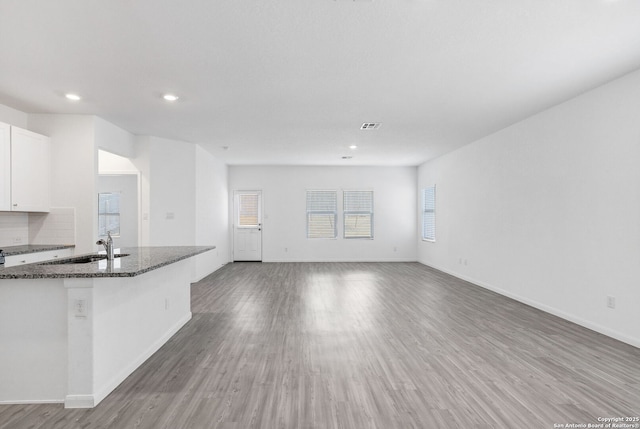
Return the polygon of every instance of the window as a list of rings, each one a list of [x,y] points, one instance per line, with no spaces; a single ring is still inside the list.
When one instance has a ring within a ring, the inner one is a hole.
[[[254,192],[252,193],[241,193],[237,194],[237,201],[238,205],[237,216],[238,216],[237,223],[237,227],[252,228],[258,227],[260,223],[260,215],[259,210],[260,204],[259,202],[260,194]]]
[[[307,238],[337,238],[336,222],[337,218],[337,191],[314,190],[310,190],[306,192],[307,218]]]
[[[344,201],[343,211],[344,219],[344,238],[373,238],[373,191],[344,191],[343,195]]]
[[[100,237],[105,237],[109,231],[112,236],[120,236],[120,193],[99,193],[99,199],[98,222],[99,230],[98,232]]]
[[[435,198],[436,189],[434,184],[434,186],[423,189],[422,231],[422,240],[435,241],[435,212],[436,196]]]

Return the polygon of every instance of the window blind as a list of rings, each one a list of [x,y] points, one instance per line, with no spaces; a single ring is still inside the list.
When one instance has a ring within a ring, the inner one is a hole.
[[[99,205],[98,220],[98,229],[99,227],[98,235],[101,237],[105,237],[109,231],[113,236],[118,237],[120,234],[120,193],[99,193],[99,197],[98,201]]]
[[[241,227],[257,227],[259,223],[259,195],[256,193],[247,193],[245,194],[238,194],[238,217],[237,224]]]
[[[423,202],[422,225],[422,237],[424,240],[435,241],[435,227],[436,229],[435,220],[435,203],[436,205],[435,194],[436,190],[435,185],[430,187],[423,189]]]
[[[344,238],[373,238],[373,191],[344,191],[343,195],[344,233]]]
[[[308,190],[306,194],[307,224],[307,238],[337,238],[337,233],[336,223],[337,217],[337,191],[327,190]]]

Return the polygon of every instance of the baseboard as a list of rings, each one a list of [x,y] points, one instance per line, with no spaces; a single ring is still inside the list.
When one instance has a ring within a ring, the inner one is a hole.
[[[499,294],[553,315],[604,335],[633,346],[640,349],[640,339],[631,337],[601,325],[592,322],[550,306],[510,292],[492,285],[447,269],[418,261],[419,263],[442,272],[446,273],[455,277]]]
[[[192,283],[196,283],[200,281],[206,277],[224,267],[227,263],[223,263],[211,271],[201,276],[191,280],[190,282]]]
[[[50,399],[52,400],[46,399],[41,399],[37,400],[12,400],[8,401],[4,400],[0,400],[0,405],[16,405],[37,404],[56,404],[65,403],[65,400],[56,399],[56,400]]]
[[[96,406],[143,363],[156,352],[192,318],[192,313],[189,311],[161,337],[153,343],[142,353],[126,367],[122,370],[108,382],[96,391],[92,397],[95,399],[95,403],[91,407]],[[87,408],[85,407],[74,407],[66,406],[66,408]]]
[[[93,408],[97,403],[95,400],[95,395],[67,395],[64,402],[66,408]]]

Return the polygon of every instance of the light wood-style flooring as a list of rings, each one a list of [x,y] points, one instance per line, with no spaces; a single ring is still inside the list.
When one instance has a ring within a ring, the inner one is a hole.
[[[416,263],[234,263],[223,268],[192,287],[193,319],[153,356],[93,410],[64,409],[62,405],[0,405],[0,428],[137,428],[145,429],[174,428],[554,428],[554,424],[598,424],[598,417],[640,417],[640,350]]]

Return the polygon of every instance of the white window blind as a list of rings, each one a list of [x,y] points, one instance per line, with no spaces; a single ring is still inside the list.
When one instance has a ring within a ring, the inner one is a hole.
[[[344,191],[343,195],[344,201],[343,209],[344,219],[344,238],[373,238],[373,191]]]
[[[337,238],[337,233],[336,223],[337,217],[337,191],[327,190],[308,190],[306,195],[307,215],[307,238]]]
[[[98,235],[101,237],[105,237],[109,231],[112,236],[116,237],[120,236],[120,193],[99,193],[99,201],[98,222],[99,230]]]
[[[436,189],[434,184],[434,186],[423,189],[423,202],[422,225],[422,240],[435,241],[435,219]]]
[[[240,227],[257,227],[259,223],[259,195],[256,193],[247,193],[245,194],[238,194],[238,214],[237,225]]]

